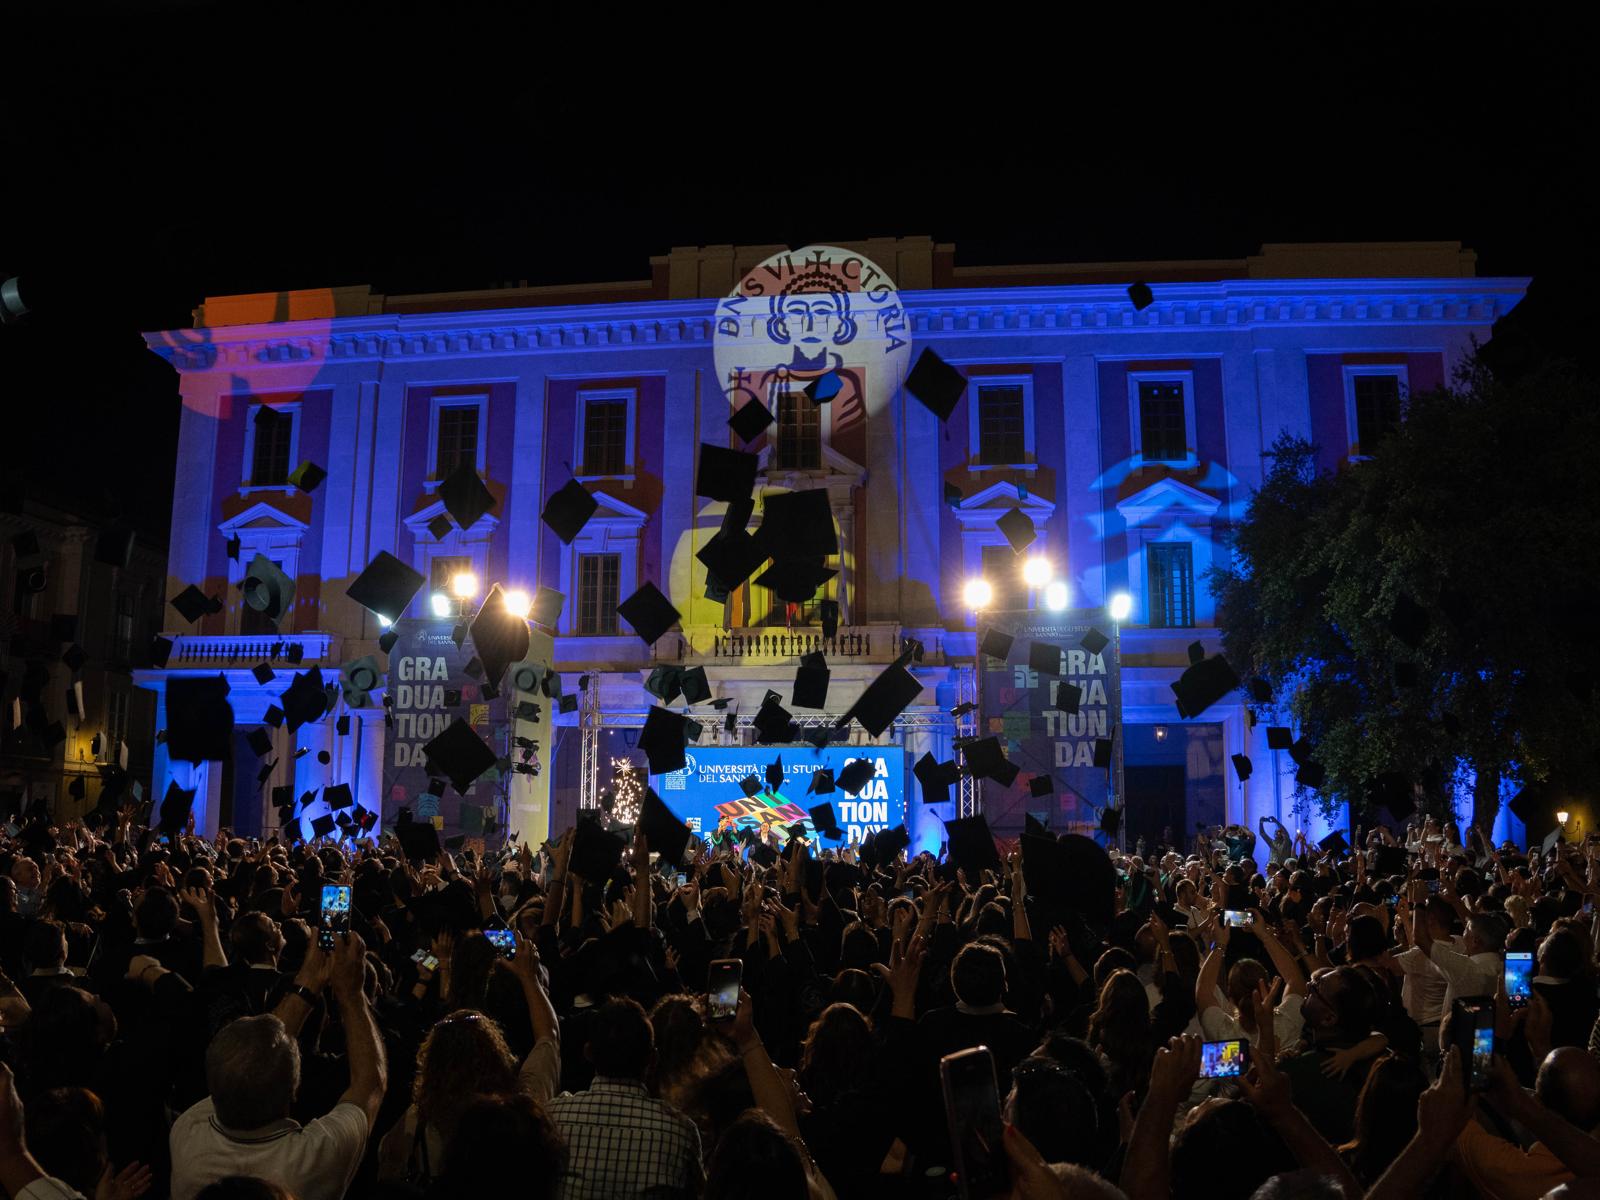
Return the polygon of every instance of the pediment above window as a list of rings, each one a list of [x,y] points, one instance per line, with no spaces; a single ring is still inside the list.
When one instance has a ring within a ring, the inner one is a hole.
[[[267,500],[258,500],[220,523],[217,527],[224,537],[230,539],[237,535],[243,539],[249,535],[290,534],[297,538],[308,529],[308,524],[281,510]]]
[[[1220,501],[1213,496],[1169,476],[1161,479],[1116,504],[1118,511],[1130,527],[1136,527],[1164,515],[1184,516],[1192,520],[1210,520],[1220,507]]]
[[[1014,508],[1019,509],[1033,521],[1036,529],[1040,529],[1055,511],[1055,503],[1030,491],[1026,492],[1011,481],[998,481],[965,498],[953,511],[964,532],[992,528],[1002,515]]]
[[[435,499],[402,520],[417,543],[437,544],[454,540],[472,542],[488,540],[500,521],[490,512],[483,515],[467,530],[459,530],[452,521],[451,529],[441,538],[435,538],[428,527],[429,523],[447,512],[443,500]]]

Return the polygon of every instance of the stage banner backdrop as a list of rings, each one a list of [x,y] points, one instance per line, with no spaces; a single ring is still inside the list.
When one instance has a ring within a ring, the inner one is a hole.
[[[990,827],[1000,837],[1014,837],[1021,833],[1028,812],[1045,819],[1053,832],[1092,835],[1098,828],[1099,812],[1113,798],[1112,773],[1121,756],[1118,743],[1112,769],[1094,766],[1095,739],[1111,738],[1121,709],[1120,670],[1113,624],[1103,609],[1082,609],[1053,614],[1039,611],[985,613],[981,626],[1010,633],[1015,639],[1005,662],[980,654],[982,735],[999,735],[1009,760],[1022,770],[1009,788],[992,779],[981,780],[983,809]],[[1048,643],[1060,648],[1060,675],[1037,672],[1029,666],[1031,644]],[[1078,713],[1063,712],[1056,707],[1057,684],[1070,681],[1082,689]],[[1100,654],[1093,654],[1080,643],[1094,629],[1109,639]],[[1043,774],[1053,780],[1053,793],[1036,797],[1030,794],[1030,781]]]
[[[764,836],[770,826],[776,829],[780,843],[787,840],[786,826],[804,822],[809,836],[815,832],[806,810],[830,801],[846,842],[860,842],[866,833],[900,826],[906,819],[905,780],[905,752],[899,747],[829,747],[819,752],[809,746],[690,748],[685,769],[651,777],[651,784],[663,800],[697,835],[708,836],[722,824],[751,829]],[[859,758],[873,763],[873,776],[854,797],[838,790],[820,797],[807,791],[816,770],[827,768],[837,776],[849,762]],[[784,782],[775,789],[767,787],[766,770],[781,755],[784,769]],[[745,796],[739,782],[752,775],[762,782],[762,790],[753,796]]]
[[[386,728],[383,827],[392,827],[399,809],[409,806],[416,821],[432,821],[443,836],[483,837],[485,816],[504,829],[504,788],[499,771],[493,766],[472,784],[463,798],[447,783],[442,798],[430,795],[423,747],[460,717],[502,757],[508,753],[505,698],[483,701],[479,682],[463,670],[474,656],[470,639],[458,647],[452,637],[453,620],[402,619],[393,626],[399,636],[389,654],[388,693],[392,700],[393,727]],[[460,691],[460,704],[446,706],[446,692]]]

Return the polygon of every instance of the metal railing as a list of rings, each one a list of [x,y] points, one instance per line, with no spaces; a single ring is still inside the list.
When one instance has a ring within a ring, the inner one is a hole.
[[[220,635],[167,634],[174,642],[167,666],[220,665],[252,665],[261,661],[290,664],[323,662],[329,660],[332,636],[325,633],[292,634]]]

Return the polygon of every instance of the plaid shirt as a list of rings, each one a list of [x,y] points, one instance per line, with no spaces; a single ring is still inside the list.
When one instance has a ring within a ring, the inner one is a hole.
[[[559,1194],[562,1200],[610,1200],[623,1197],[665,1197],[697,1194],[703,1178],[699,1131],[691,1120],[650,1095],[640,1081],[597,1076],[587,1092],[559,1094],[547,1103],[548,1112],[568,1144],[568,1164]]]

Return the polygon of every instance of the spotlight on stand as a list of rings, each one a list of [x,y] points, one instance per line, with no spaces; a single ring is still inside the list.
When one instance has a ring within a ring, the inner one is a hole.
[[[1108,606],[1109,615],[1113,621],[1121,622],[1125,621],[1130,617],[1133,610],[1133,600],[1130,594],[1122,591],[1111,596]]]
[[[433,592],[430,598],[431,608],[435,617],[445,618],[454,615],[454,605],[450,596],[442,592]]]
[[[1068,585],[1063,581],[1058,580],[1050,583],[1046,588],[1044,597],[1046,606],[1049,610],[1058,612],[1063,610],[1067,607],[1069,600],[1069,592]]]
[[[527,592],[520,590],[512,590],[502,593],[503,605],[507,613],[513,616],[526,619],[531,611],[531,598]]]
[[[993,590],[988,581],[982,578],[975,578],[967,581],[963,588],[963,601],[967,608],[976,611],[986,609],[993,599]]]
[[[1052,574],[1052,566],[1046,558],[1036,556],[1027,560],[1023,567],[1023,579],[1031,587],[1042,587],[1050,581]]]
[[[479,586],[477,578],[473,573],[463,571],[453,575],[450,581],[450,588],[452,593],[456,598],[464,601],[475,598],[478,593]]]

